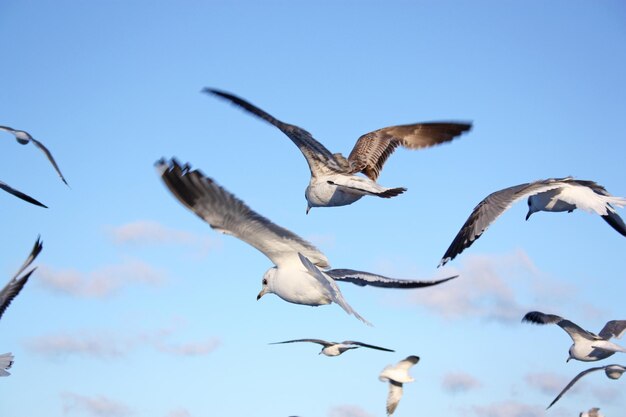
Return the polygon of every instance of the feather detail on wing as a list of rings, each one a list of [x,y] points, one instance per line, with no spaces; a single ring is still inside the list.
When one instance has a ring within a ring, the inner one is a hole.
[[[419,149],[450,141],[465,132],[471,129],[471,123],[437,122],[393,126],[380,129],[360,136],[348,157],[351,167],[351,173],[361,172],[374,181],[378,178],[385,162],[399,145],[411,149]]]
[[[598,335],[604,339],[607,340],[614,337],[619,339],[623,335],[626,330],[626,320],[612,320],[607,322],[603,328]]]
[[[406,289],[427,287],[440,284],[455,278],[459,276],[458,275],[438,280],[427,281],[413,280],[405,280],[390,278],[380,275],[367,272],[348,269],[331,269],[324,272],[329,275],[335,280],[349,282],[359,286],[370,286],[386,288],[399,288]]]
[[[326,256],[311,244],[290,231],[273,223],[251,209],[242,201],[207,177],[199,170],[192,170],[188,165],[182,166],[174,159],[167,162],[163,158],[155,164],[164,182],[168,188],[180,202],[209,224],[213,228],[224,233],[232,235],[248,243],[263,253],[278,266],[286,257],[290,258],[301,252],[316,265],[325,268],[329,266]]]

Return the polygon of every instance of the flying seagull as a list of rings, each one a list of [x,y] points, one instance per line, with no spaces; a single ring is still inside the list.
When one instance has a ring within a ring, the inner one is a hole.
[[[14,135],[18,143],[25,145],[31,142],[45,154],[47,158],[53,166],[59,176],[64,183],[68,185],[51,153],[42,143],[32,137],[28,132],[21,130],[14,129],[10,127],[4,126],[0,126],[0,130],[3,130],[10,133]]]
[[[626,204],[626,198],[620,197],[615,197],[608,193],[604,187],[592,181],[578,180],[571,177],[540,180],[530,183],[521,184],[492,193],[477,205],[450,245],[440,262],[439,266],[443,266],[449,261],[453,259],[465,249],[472,245],[494,221],[516,202],[524,198],[528,197],[527,203],[529,208],[526,220],[534,213],[540,211],[553,212],[572,211],[578,208],[591,213],[597,213],[611,226],[622,235],[626,236],[626,224],[615,211],[613,205],[623,208]]]
[[[579,417],[603,417],[605,416],[599,413],[599,408],[595,407],[593,408],[592,408],[586,412],[581,412],[579,415]]]
[[[457,277],[455,276],[434,281],[397,280],[374,274],[346,269],[326,271],[330,266],[326,256],[310,243],[286,229],[275,224],[252,210],[242,201],[197,170],[191,170],[190,165],[181,166],[174,158],[168,162],[162,159],[155,164],[165,184],[178,200],[217,231],[235,236],[256,248],[269,258],[275,265],[264,274],[262,281],[262,288],[256,300],[268,293],[273,293],[288,302],[313,306],[325,305],[334,302],[340,305],[348,314],[352,314],[365,323],[370,324],[353,310],[343,297],[335,281],[347,281],[363,285],[398,288],[420,288],[439,284]]]
[[[614,380],[619,379],[626,370],[626,367],[621,365],[613,364],[600,367],[593,367],[581,372],[568,383],[567,385],[550,404],[547,408],[548,409],[553,405],[581,378],[587,374],[596,371],[600,370],[604,370],[607,377]],[[588,415],[593,416],[593,413]]]
[[[391,416],[397,407],[403,393],[403,383],[413,382],[414,378],[409,375],[408,371],[413,365],[417,364],[420,359],[418,356],[411,355],[394,365],[389,365],[382,370],[379,376],[379,380],[384,382],[389,381],[389,391],[386,406],[387,415]]]
[[[385,188],[376,182],[385,162],[399,145],[409,149],[419,149],[429,147],[450,141],[471,129],[471,123],[446,122],[430,122],[387,127],[365,134],[358,139],[347,159],[340,153],[332,153],[320,143],[308,132],[300,127],[282,122],[243,99],[226,92],[210,88],[204,88],[203,92],[221,97],[274,125],[290,138],[303,154],[308,163],[311,174],[310,182],[305,191],[307,202],[307,214],[312,207],[326,207],[350,205],[365,195],[387,198],[396,196],[404,192],[406,188]],[[363,173],[365,177],[355,174]]]
[[[16,189],[1,181],[0,182],[0,189],[1,189],[25,201],[38,206],[42,207],[47,208],[45,205],[33,198],[24,193],[23,193]]]
[[[626,352],[626,349],[610,341],[612,337],[620,338],[626,330],[626,320],[612,320],[606,323],[598,335],[583,329],[574,323],[559,316],[551,314],[546,314],[536,311],[531,311],[524,316],[522,321],[537,324],[556,324],[566,331],[574,342],[569,350],[569,355],[567,362],[572,359],[587,362],[601,360],[613,355],[616,352]]]
[[[31,264],[42,250],[42,244],[39,238],[38,238],[27,259],[18,271],[0,292],[0,319],[7,308],[24,286],[33,272],[35,271],[36,267],[21,275]],[[7,376],[11,374],[7,371],[13,363],[13,356],[10,352],[4,354],[0,354],[0,376]]]
[[[328,356],[338,356],[350,349],[356,349],[360,347],[365,347],[378,350],[390,352],[394,352],[394,350],[367,344],[356,341],[344,341],[340,343],[327,341],[319,339],[298,339],[294,340],[290,340],[281,342],[269,343],[272,344],[281,344],[299,342],[310,342],[319,344],[323,346],[322,350],[318,353]]]

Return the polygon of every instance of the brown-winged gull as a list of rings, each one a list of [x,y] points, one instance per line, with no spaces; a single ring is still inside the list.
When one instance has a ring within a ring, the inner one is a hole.
[[[307,214],[311,207],[324,207],[349,205],[366,195],[370,195],[386,198],[394,197],[406,191],[404,187],[388,188],[379,185],[376,181],[387,159],[399,145],[409,149],[419,149],[429,147],[450,141],[471,129],[471,123],[461,122],[430,122],[386,127],[363,135],[358,139],[347,159],[340,153],[332,153],[308,132],[300,127],[282,122],[264,111],[241,98],[226,92],[211,88],[204,88],[203,92],[221,97],[274,125],[293,141],[303,154],[308,163],[311,174],[310,182],[305,191],[307,202]],[[360,173],[366,176],[355,175]]]
[[[394,350],[389,349],[356,341],[331,342],[319,339],[297,339],[280,342],[269,343],[272,344],[281,344],[299,342],[310,342],[322,345],[323,347],[319,354],[323,354],[326,356],[338,356],[348,350],[355,349],[362,347],[390,352],[394,352]]]
[[[310,243],[288,230],[275,224],[251,209],[242,201],[197,170],[191,170],[190,165],[181,166],[174,158],[167,163],[163,158],[155,164],[166,186],[179,201],[217,231],[235,236],[259,250],[276,265],[263,274],[262,287],[257,299],[268,293],[273,293],[288,302],[313,306],[325,305],[334,302],[341,306],[346,312],[369,324],[366,320],[353,310],[343,297],[336,282],[344,280],[362,285],[399,288],[418,288],[440,284],[457,276],[433,281],[396,280],[370,273],[345,269],[339,270],[325,270],[330,267],[327,257]]]
[[[454,239],[441,260],[439,266],[443,266],[458,255],[465,249],[472,245],[494,221],[516,202],[526,197],[529,209],[526,217],[526,221],[534,213],[540,211],[553,212],[572,211],[578,208],[591,213],[597,213],[611,226],[622,235],[626,236],[626,224],[615,211],[613,205],[623,208],[626,204],[626,198],[611,196],[604,187],[592,181],[577,180],[572,177],[546,179],[518,185],[500,190],[489,195],[476,206]]]
[[[386,411],[388,416],[392,415],[396,409],[403,393],[403,383],[413,382],[414,378],[409,375],[408,371],[413,365],[417,364],[420,359],[419,356],[411,355],[394,365],[389,365],[382,370],[378,379],[384,382],[389,382],[389,391],[386,404]]]
[[[524,316],[522,321],[537,324],[556,324],[566,331],[574,342],[569,349],[569,356],[567,361],[574,359],[587,362],[601,360],[613,355],[616,352],[626,352],[625,348],[609,341],[614,337],[619,338],[623,335],[626,329],[626,320],[609,320],[597,335],[584,329],[572,322],[559,316],[551,314],[547,314],[537,311],[531,311]]]

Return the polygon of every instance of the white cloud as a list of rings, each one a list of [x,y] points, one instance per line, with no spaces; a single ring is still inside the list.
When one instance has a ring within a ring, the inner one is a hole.
[[[374,415],[368,413],[360,407],[353,405],[341,405],[330,408],[328,416],[331,417],[374,417]]]
[[[220,344],[219,338],[211,338],[203,342],[198,342],[182,344],[178,345],[168,344],[161,342],[156,343],[155,346],[158,350],[167,353],[171,353],[180,356],[196,356],[205,355],[215,350]]]
[[[90,272],[81,272],[72,269],[64,270],[54,270],[46,266],[40,266],[38,270],[38,281],[46,288],[69,295],[88,298],[100,298],[110,296],[128,284],[140,284],[152,286],[156,286],[165,281],[166,273],[141,261],[135,260],[130,260],[116,265],[105,266]]]
[[[87,414],[99,417],[123,417],[132,415],[133,411],[129,407],[124,404],[103,396],[86,396],[69,392],[62,392],[61,397],[63,405],[63,415],[70,415],[72,414],[83,415]]]
[[[442,382],[442,386],[445,391],[452,393],[456,393],[465,392],[476,389],[481,387],[482,384],[477,379],[470,375],[466,373],[460,372],[454,373],[449,373],[444,376]]]

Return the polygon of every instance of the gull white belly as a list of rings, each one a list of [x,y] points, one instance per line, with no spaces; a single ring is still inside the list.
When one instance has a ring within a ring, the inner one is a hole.
[[[313,306],[325,305],[331,303],[331,299],[325,287],[305,270],[298,268],[278,268],[273,281],[272,291],[281,298],[286,301],[297,304],[301,304]]]

